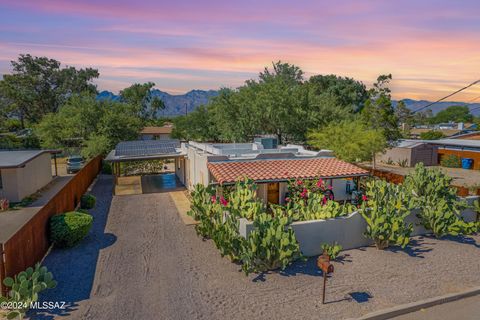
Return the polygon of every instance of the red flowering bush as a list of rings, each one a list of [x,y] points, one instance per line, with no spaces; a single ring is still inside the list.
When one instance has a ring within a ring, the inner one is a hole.
[[[311,194],[318,194],[325,195],[330,188],[331,191],[331,186],[327,186],[325,182],[321,177],[317,179],[305,180],[298,179],[289,181],[288,186],[288,192],[289,196],[284,200],[287,202],[291,202],[295,203],[301,201],[305,202]],[[330,195],[324,200],[332,200]]]

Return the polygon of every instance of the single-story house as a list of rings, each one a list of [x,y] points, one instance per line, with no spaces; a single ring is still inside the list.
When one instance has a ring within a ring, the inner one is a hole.
[[[18,151],[0,151],[0,198],[5,198],[12,202],[18,202],[37,191],[48,184],[52,179],[52,173],[51,154],[54,151],[44,150],[20,150]]]
[[[410,130],[410,139],[420,139],[421,134],[431,131],[435,131],[440,132],[447,138],[452,138],[456,136],[464,134],[469,133],[477,129],[477,124],[473,123],[450,123],[443,123],[432,125],[424,125],[415,127]]]
[[[169,123],[164,124],[166,125],[160,127],[156,126],[148,126],[143,128],[140,133],[140,139],[143,140],[166,140],[171,139],[171,135],[173,128],[173,124]]]
[[[369,172],[352,164],[336,159],[330,150],[313,151],[307,150],[301,146],[295,145],[272,147],[277,145],[262,138],[261,142],[216,144],[190,142],[182,144],[182,149],[185,154],[185,184],[190,190],[198,183],[206,185],[212,184],[222,186],[234,184],[238,179],[246,176],[258,184],[257,194],[264,202],[273,203],[284,203],[285,196],[287,191],[288,181],[295,179],[312,179],[321,177],[331,186],[336,200],[348,200],[351,196],[351,192],[354,188],[354,179],[364,176],[368,176]]]
[[[369,176],[368,171],[335,158],[330,150],[311,151],[297,145],[276,146],[277,144],[265,138],[253,143],[200,143],[192,141],[181,143],[177,140],[157,140],[121,142],[105,159],[114,163],[114,173],[117,177],[120,173],[118,163],[125,161],[140,161],[152,159],[175,159],[175,173],[177,177],[188,189],[192,190],[196,184],[225,186],[234,184],[238,179],[246,176],[258,184],[257,194],[263,201],[271,203],[283,203],[287,191],[288,181],[295,179],[313,179],[321,177],[331,187],[336,201],[347,200],[351,198],[351,192],[355,187],[355,180],[363,176]]]

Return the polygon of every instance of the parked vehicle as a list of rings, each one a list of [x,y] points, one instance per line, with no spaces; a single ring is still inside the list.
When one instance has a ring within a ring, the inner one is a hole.
[[[81,170],[81,169],[84,165],[84,159],[80,156],[78,156],[74,155],[76,156],[71,156],[67,158],[67,166],[66,170],[68,174],[77,172]]]

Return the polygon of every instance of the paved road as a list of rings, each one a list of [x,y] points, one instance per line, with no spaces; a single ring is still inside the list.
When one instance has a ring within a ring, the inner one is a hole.
[[[393,318],[392,320],[436,320],[440,319],[445,320],[476,320],[480,319],[480,294],[472,297],[444,304],[421,310],[416,312]]]

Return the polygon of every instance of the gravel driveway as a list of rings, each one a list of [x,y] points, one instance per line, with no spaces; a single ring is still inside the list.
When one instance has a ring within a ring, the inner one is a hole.
[[[35,318],[40,319],[69,314],[72,319],[304,319],[345,319],[388,307],[453,292],[480,285],[480,237],[461,239],[440,240],[424,237],[416,238],[412,249],[379,251],[372,247],[346,251],[341,261],[335,264],[335,273],[328,283],[326,305],[320,304],[322,279],[316,268],[314,259],[296,264],[284,271],[246,277],[239,271],[240,267],[221,257],[211,241],[203,241],[196,235],[193,227],[182,224],[168,193],[111,197],[111,179],[103,176],[93,190],[101,202],[94,212],[96,219],[92,234],[79,246],[70,250],[53,250],[44,263],[53,271],[60,284],[57,289],[47,291],[41,298],[45,301],[69,301],[69,309],[58,313],[36,313]]]

